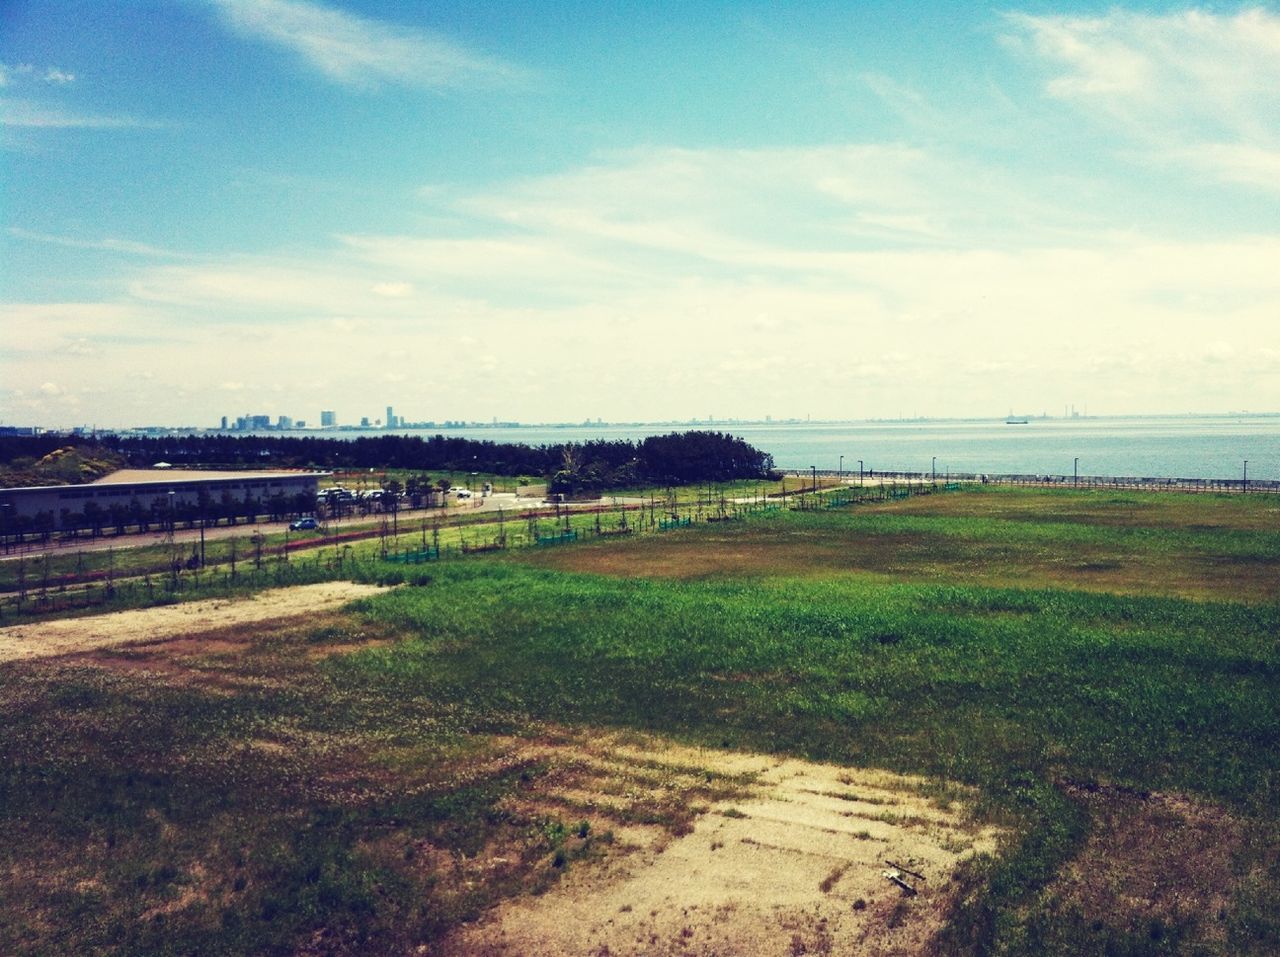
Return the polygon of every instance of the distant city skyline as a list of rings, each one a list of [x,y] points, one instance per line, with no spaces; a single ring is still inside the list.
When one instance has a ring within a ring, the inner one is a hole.
[[[0,14],[0,330],[0,424],[50,427],[212,424],[260,409],[321,425],[321,409],[346,420],[686,421],[710,408],[729,419],[980,417],[1088,406],[1094,415],[1280,410],[1280,15],[1276,2],[1199,4],[1026,0],[1003,6],[880,0],[862,3],[662,2],[646,5],[385,4],[367,0],[11,0]]]

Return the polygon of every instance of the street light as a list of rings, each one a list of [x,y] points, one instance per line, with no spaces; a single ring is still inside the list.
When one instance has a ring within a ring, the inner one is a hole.
[[[1078,485],[1078,467],[1079,457],[1075,457],[1073,464],[1073,486]]]
[[[863,484],[863,460],[858,460],[859,468],[859,485],[862,486]]]
[[[816,494],[817,489],[816,470],[815,464],[810,466],[812,473],[813,490]]]
[[[844,455],[839,455],[839,461],[838,478],[842,485],[843,473],[843,461]]]
[[[1247,470],[1248,460],[1244,460],[1243,476],[1242,481],[1242,492],[1247,494]]]
[[[936,485],[936,456],[933,455],[931,463],[931,482]]]

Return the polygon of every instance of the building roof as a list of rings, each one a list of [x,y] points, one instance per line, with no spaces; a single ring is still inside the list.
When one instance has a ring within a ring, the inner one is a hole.
[[[96,488],[112,485],[129,485],[144,486],[149,485],[180,486],[188,483],[277,480],[326,477],[333,473],[325,471],[303,470],[212,470],[178,469],[161,470],[145,469],[121,469],[91,483],[44,486],[28,486],[9,488],[0,488],[0,492],[8,496],[54,491],[63,492]]]
[[[330,474],[308,470],[276,470],[272,471],[258,470],[217,470],[183,469],[170,467],[165,469],[120,469],[90,483],[94,485],[121,484],[141,484],[156,483],[171,484],[176,482],[279,479],[307,477]]]

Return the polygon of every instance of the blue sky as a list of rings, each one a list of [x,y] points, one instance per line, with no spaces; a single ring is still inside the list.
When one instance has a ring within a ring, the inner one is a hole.
[[[411,419],[644,420],[691,417],[985,415],[1081,407],[1097,413],[1280,410],[1280,13],[1274,4],[1130,5],[1031,2],[1002,7],[938,2],[556,4],[179,0],[152,3],[10,0],[0,8],[0,424],[204,424],[250,412],[310,419],[333,407],[343,421],[381,417],[387,403]]]

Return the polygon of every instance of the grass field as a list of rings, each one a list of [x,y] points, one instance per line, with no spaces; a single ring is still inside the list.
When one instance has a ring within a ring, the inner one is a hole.
[[[642,734],[720,749],[766,752],[919,775],[972,795],[973,814],[1010,834],[999,854],[964,867],[935,954],[1272,954],[1280,951],[1280,502],[1262,498],[986,490],[821,512],[788,512],[706,527],[430,565],[427,579],[337,613],[175,644],[0,667],[0,823],[0,951],[7,953],[399,953],[430,944],[503,897],[541,891],[568,872],[618,853],[613,835],[638,824],[682,835],[705,807],[742,785],[730,776],[629,770],[616,805],[572,802],[584,769],[571,756],[606,735]]]

